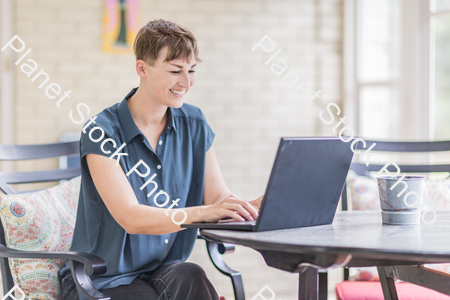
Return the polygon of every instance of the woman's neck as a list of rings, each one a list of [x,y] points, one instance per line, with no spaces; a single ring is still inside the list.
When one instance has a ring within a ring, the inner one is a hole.
[[[145,127],[154,127],[165,126],[166,118],[167,106],[162,105],[156,102],[157,101],[152,101],[148,95],[146,95],[142,88],[139,87],[135,94],[130,98],[129,98],[127,102],[130,112],[135,123]]]

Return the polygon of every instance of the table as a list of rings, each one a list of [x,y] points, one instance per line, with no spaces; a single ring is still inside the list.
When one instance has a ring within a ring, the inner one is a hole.
[[[318,299],[318,269],[336,267],[358,267],[377,266],[385,300],[398,300],[393,278],[399,279],[430,288],[450,296],[450,276],[424,268],[421,264],[430,263],[450,263],[450,211],[437,211],[437,219],[432,225],[382,225],[380,211],[337,212],[332,225],[327,225],[259,232],[253,232],[222,230],[200,230],[201,235],[213,241],[238,244],[255,249],[262,254],[268,266],[291,272],[299,273],[299,299]]]

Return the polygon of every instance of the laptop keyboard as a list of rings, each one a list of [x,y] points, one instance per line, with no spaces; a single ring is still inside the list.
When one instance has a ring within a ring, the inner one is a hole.
[[[229,224],[246,225],[256,225],[256,220],[252,221],[244,221],[240,222],[233,219],[227,219],[225,220],[219,220],[218,223],[223,224],[221,223]]]

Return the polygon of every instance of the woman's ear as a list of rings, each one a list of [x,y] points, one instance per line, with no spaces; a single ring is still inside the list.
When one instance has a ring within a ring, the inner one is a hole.
[[[147,74],[147,71],[145,62],[142,60],[137,60],[136,63],[136,71],[138,75],[142,78],[145,78]]]

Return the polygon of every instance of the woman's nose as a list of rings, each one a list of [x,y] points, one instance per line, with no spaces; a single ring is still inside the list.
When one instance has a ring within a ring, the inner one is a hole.
[[[190,78],[188,73],[183,73],[183,75],[179,83],[183,88],[189,89],[190,87]]]

